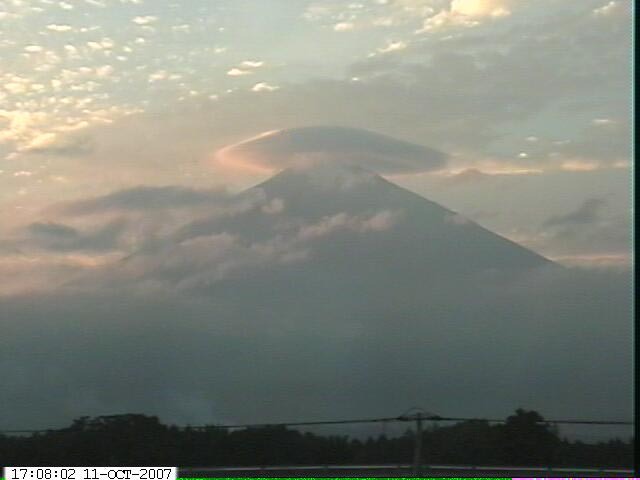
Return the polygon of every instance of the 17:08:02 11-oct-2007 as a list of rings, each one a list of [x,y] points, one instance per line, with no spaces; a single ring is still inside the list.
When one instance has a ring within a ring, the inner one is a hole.
[[[5,480],[176,480],[177,476],[177,467],[171,467],[61,467],[4,467],[4,476]]]

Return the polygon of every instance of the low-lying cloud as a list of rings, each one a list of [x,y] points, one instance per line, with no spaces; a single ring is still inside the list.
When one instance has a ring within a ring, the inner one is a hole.
[[[593,223],[599,219],[600,210],[607,204],[602,198],[588,198],[575,210],[566,214],[554,216],[545,221],[544,226],[550,227],[548,226],[554,227],[572,225],[579,225]]]
[[[115,221],[106,224],[96,229],[84,232],[67,225],[52,222],[46,223],[36,222],[27,227],[23,240],[23,246],[29,246],[46,250],[59,251],[65,252],[70,251],[78,252],[91,251],[97,252],[114,250],[118,249],[118,239],[125,229],[125,222]]]
[[[122,190],[110,194],[88,199],[80,200],[55,207],[57,211],[69,215],[87,215],[118,211],[143,211],[195,207],[209,204],[209,206],[228,198],[229,194],[224,190],[202,191],[196,190],[185,187],[173,186],[156,187],[140,186]]]
[[[407,279],[397,278],[397,288],[369,283],[367,291],[353,287],[363,281],[359,274],[336,279],[325,268],[312,277],[296,274],[305,262],[257,264],[245,258],[245,267],[224,278],[199,280],[199,290],[166,288],[134,293],[129,282],[121,285],[92,281],[81,290],[3,299],[0,314],[4,332],[0,344],[0,372],[5,386],[3,428],[22,428],[64,425],[77,416],[132,412],[159,414],[164,420],[182,423],[277,421],[393,415],[417,404],[443,415],[504,416],[520,405],[536,409],[548,417],[573,417],[627,419],[631,413],[631,351],[628,278],[612,274],[537,272],[509,286],[485,279],[462,282],[455,288],[418,291]],[[231,238],[217,238],[200,247],[230,249]],[[208,268],[182,275],[180,282],[195,282],[212,264],[203,264]]]

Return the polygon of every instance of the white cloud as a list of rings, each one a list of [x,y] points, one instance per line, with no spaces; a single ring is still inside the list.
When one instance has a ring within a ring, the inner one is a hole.
[[[168,75],[167,71],[163,70],[160,70],[148,75],[148,80],[151,84],[152,83],[157,81],[167,79]]]
[[[253,70],[260,67],[264,65],[264,61],[250,60],[245,60],[240,63],[238,67],[234,67],[227,71],[227,75],[232,76],[242,76],[254,74]],[[216,48],[216,54],[219,49]],[[227,49],[221,49],[222,52]]]
[[[389,42],[386,46],[382,47],[377,50],[380,53],[386,53],[403,50],[407,48],[408,44],[403,41],[392,41],[394,42]]]
[[[5,89],[9,92],[13,94],[20,94],[26,92],[28,87],[25,83],[19,82],[8,82],[3,85]]]
[[[278,169],[296,166],[303,166],[323,164],[354,165],[386,174],[396,174],[432,171],[444,166],[448,155],[424,146],[403,141],[384,135],[365,130],[333,126],[311,126],[306,127],[269,131],[235,144],[229,145],[216,152],[216,159],[224,165],[235,165],[252,166],[259,169]],[[327,174],[335,181],[335,172],[329,168]],[[338,169],[338,176],[344,175],[346,169]]]
[[[614,14],[622,9],[621,2],[613,0],[606,4],[593,10],[593,14],[596,16],[609,16]]]
[[[235,67],[227,71],[227,75],[232,76],[240,76],[249,75],[253,73],[249,70],[245,70]]]
[[[383,210],[364,220],[361,224],[361,229],[364,231],[383,231],[388,230],[394,226],[402,215],[402,213],[388,210]]]
[[[102,50],[103,48],[102,44],[100,42],[92,41],[88,41],[87,44],[88,47],[93,50]]]
[[[353,216],[343,212],[330,216],[325,217],[318,222],[314,224],[304,226],[298,231],[297,239],[305,241],[312,240],[326,236],[341,230],[347,230],[356,232],[383,231],[390,229],[396,223],[401,213],[385,210],[376,213],[368,217]]]
[[[333,27],[334,30],[339,32],[350,31],[354,29],[355,27],[354,23],[350,22],[338,22],[340,23],[336,23]]]
[[[304,19],[311,21],[316,21],[324,18],[330,14],[331,10],[329,6],[315,3],[308,6],[302,16]]]
[[[36,136],[26,144],[23,148],[25,150],[30,150],[34,149],[45,148],[49,146],[54,144],[57,138],[56,134],[50,132],[46,132]]]
[[[38,45],[28,45],[24,47],[24,51],[28,52],[29,53],[38,53],[43,51],[44,49],[42,46]]]
[[[279,89],[279,87],[277,86],[271,85],[265,82],[260,82],[256,84],[251,88],[251,91],[256,92],[271,92]]]
[[[96,67],[95,71],[97,76],[102,77],[106,77],[112,74],[114,70],[114,68],[110,65],[102,65],[104,66]]]
[[[262,212],[269,214],[279,214],[283,212],[285,207],[282,199],[278,198],[274,198],[267,204],[261,207]]]
[[[62,24],[51,24],[46,27],[49,30],[57,32],[67,32],[72,30],[73,29],[70,25]]]
[[[175,25],[171,27],[172,31],[177,32],[189,33],[191,30],[191,26],[188,24],[182,24],[180,25]]]
[[[605,118],[596,118],[592,120],[592,124],[598,126],[604,126],[613,125],[616,123],[613,119]]]
[[[0,120],[4,120],[9,123],[0,130],[0,144],[4,141],[23,142],[27,143],[42,134],[42,130],[47,126],[52,119],[50,115],[45,112],[32,112],[24,110],[0,110]]]
[[[104,49],[111,49],[115,47],[115,41],[112,39],[108,37],[105,37],[101,39],[100,43]]]
[[[486,19],[499,18],[510,15],[510,0],[452,0],[449,9],[444,9],[434,15],[425,18],[421,32],[427,32],[449,27],[472,27],[478,25]]]
[[[576,159],[564,160],[560,165],[561,170],[567,171],[580,172],[585,172],[598,170],[600,168],[600,164],[597,162],[588,160]]]
[[[258,61],[246,60],[242,62],[241,61],[240,67],[249,68],[256,68],[260,67],[264,65],[264,61]]]
[[[452,0],[450,10],[452,14],[458,14],[470,17],[498,17],[510,15],[509,4],[509,0]]]
[[[138,25],[148,25],[152,23],[155,23],[158,19],[158,17],[149,15],[145,16],[137,16],[132,19],[132,22]]]

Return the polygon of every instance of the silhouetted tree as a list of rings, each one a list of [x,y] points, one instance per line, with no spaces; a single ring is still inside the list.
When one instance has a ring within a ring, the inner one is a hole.
[[[324,437],[276,426],[229,431],[213,426],[201,429],[165,426],[155,417],[135,414],[93,417],[79,417],[68,428],[21,437],[0,436],[0,458],[5,464],[26,465],[109,465],[250,466],[294,464],[412,463],[415,433],[409,430],[399,437],[389,438],[383,435],[362,440],[337,435]],[[604,467],[630,467],[633,462],[633,442],[624,442],[618,439],[596,444],[559,440],[557,433],[543,423],[543,417],[536,412],[519,409],[502,425],[492,425],[483,421],[471,421],[440,428],[429,428],[424,432],[423,443],[426,463],[440,463],[485,465],[489,464]]]
[[[503,427],[504,457],[505,462],[514,465],[552,465],[554,461],[554,454],[558,448],[559,440],[557,436],[547,425],[543,424],[544,418],[537,412],[518,409],[514,415],[508,417]]]

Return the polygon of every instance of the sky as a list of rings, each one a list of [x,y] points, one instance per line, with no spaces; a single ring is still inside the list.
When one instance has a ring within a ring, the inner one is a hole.
[[[630,2],[624,0],[571,2],[547,0],[533,3],[516,0],[374,0],[366,2],[294,2],[94,0],[9,0],[0,2],[0,76],[0,206],[5,230],[41,215],[47,204],[139,185],[176,185],[241,189],[261,181],[278,168],[233,168],[210,161],[216,150],[269,131],[294,127],[332,125],[365,129],[446,152],[450,162],[438,171],[399,176],[393,180],[549,257],[571,265],[629,265],[630,117]]]
[[[531,308],[522,316],[537,326],[533,337],[550,345],[555,359],[570,355],[554,335],[533,292],[544,291],[568,322],[559,330],[577,338],[577,363],[541,383],[540,389],[560,388],[561,380],[597,364],[588,352],[600,352],[597,339],[607,337],[620,350],[596,368],[623,398],[610,410],[620,417],[628,414],[626,377],[628,356],[627,276],[630,267],[631,117],[631,2],[627,0],[408,0],[300,1],[0,0],[0,299],[12,337],[5,336],[0,367],[15,389],[12,400],[22,413],[0,423],[13,427],[45,425],[83,413],[145,406],[181,421],[261,419],[256,409],[233,410],[234,394],[219,398],[220,411],[206,402],[217,384],[201,384],[190,397],[191,380],[198,384],[201,367],[252,345],[254,362],[268,364],[269,348],[286,352],[310,368],[319,385],[327,385],[339,360],[313,367],[312,353],[301,353],[294,341],[247,319],[240,334],[228,325],[247,313],[230,299],[245,288],[260,312],[254,321],[277,318],[276,308],[258,293],[248,273],[297,265],[314,255],[317,239],[335,231],[340,235],[382,235],[402,223],[402,212],[387,210],[348,212],[282,228],[273,238],[255,238],[229,220],[229,231],[212,235],[211,224],[256,211],[269,219],[289,210],[282,200],[255,193],[233,196],[284,169],[312,160],[352,162],[451,210],[453,223],[474,222],[574,271],[515,282],[510,301],[495,289],[460,307],[460,316],[470,322],[478,304],[507,318],[516,301]],[[349,352],[346,342],[364,327],[356,321],[322,330],[323,341],[358,373],[358,361],[380,362],[398,346],[381,323],[369,342]],[[172,342],[195,352],[190,359],[155,358],[154,341]],[[119,400],[114,392],[134,388],[136,383],[163,389],[153,400],[141,389],[130,404]],[[582,411],[595,416],[608,402],[584,386],[563,385],[592,396]],[[504,385],[526,372],[553,371],[553,360],[504,374]],[[52,350],[47,337],[63,343],[64,333],[77,340],[66,354]],[[508,405],[525,399],[515,391],[500,408],[487,406],[487,415],[509,413]],[[557,415],[571,414],[571,407],[540,398],[540,405]],[[231,278],[226,295],[204,298],[201,292]],[[461,324],[458,331],[471,349],[479,345],[475,330]],[[45,384],[57,401],[33,400],[35,385]],[[287,332],[298,331],[287,322],[299,312],[291,302],[280,326]],[[265,394],[266,385],[229,390],[237,395]],[[200,341],[215,329],[217,354]],[[384,408],[405,408],[379,392],[368,392],[385,398]],[[20,353],[35,337],[37,346],[29,359]],[[485,358],[489,371],[499,370],[504,361]],[[508,340],[519,345],[532,360],[536,346]],[[143,338],[139,352],[123,330]],[[204,321],[213,311],[223,319],[213,327]],[[141,358],[140,370],[128,377],[122,373]],[[272,420],[282,420],[283,409],[268,407]],[[491,394],[477,377],[467,385]],[[271,402],[299,411],[276,394]],[[597,315],[610,315],[614,326],[600,324]],[[248,367],[238,374],[251,385],[252,371]],[[501,320],[487,320],[493,329],[504,330]],[[176,331],[175,318],[184,318],[184,330]],[[330,417],[317,398],[308,401]],[[265,372],[272,385],[285,380]],[[452,301],[453,292],[445,292],[438,301]],[[138,323],[123,320],[144,312]],[[452,396],[468,391],[451,385]],[[489,328],[482,340],[493,342]],[[345,311],[361,308],[346,302]],[[349,190],[353,178],[341,179]],[[73,360],[89,354],[83,365]],[[64,382],[53,380],[70,371]],[[466,371],[460,356],[459,375]],[[271,348],[259,343],[269,337]]]

